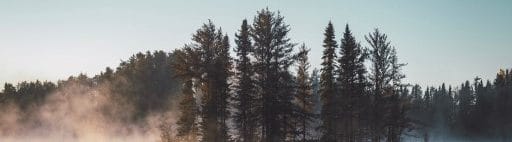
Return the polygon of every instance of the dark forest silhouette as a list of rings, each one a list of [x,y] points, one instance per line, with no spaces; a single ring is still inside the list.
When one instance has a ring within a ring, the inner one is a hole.
[[[400,82],[405,76],[400,70],[406,65],[398,61],[395,48],[384,33],[377,29],[366,35],[364,40],[355,39],[347,23],[342,32],[336,32],[333,24],[328,22],[324,32],[323,48],[310,49],[303,44],[294,43],[288,35],[290,27],[280,13],[262,9],[254,17],[251,24],[248,20],[242,20],[240,28],[232,39],[210,21],[201,26],[192,37],[192,43],[168,53],[161,51],[138,53],[120,64],[115,70],[107,67],[105,71],[92,77],[82,74],[55,83],[46,81],[21,82],[17,84],[5,83],[4,88],[0,95],[0,115],[14,105],[21,113],[20,122],[38,125],[37,115],[33,115],[45,102],[48,95],[54,92],[76,84],[92,88],[100,86],[108,91],[113,104],[121,106],[129,105],[133,112],[126,116],[112,116],[126,123],[145,125],[142,120],[150,114],[166,112],[172,106],[179,110],[175,124],[162,124],[162,141],[263,141],[267,142],[282,141],[342,141],[346,142],[369,141],[375,142],[380,141],[394,142],[411,140],[422,141],[458,140],[467,141],[478,141],[488,139],[495,141],[512,141],[512,70],[499,70],[495,79],[485,81],[477,77],[458,86],[448,86],[444,84],[438,87],[413,85]],[[323,50],[321,69],[311,69],[308,54],[310,50]],[[105,114],[110,114],[109,107],[105,107]],[[230,45],[230,40],[234,40],[235,45]],[[173,102],[179,102],[174,105],[169,105]]]

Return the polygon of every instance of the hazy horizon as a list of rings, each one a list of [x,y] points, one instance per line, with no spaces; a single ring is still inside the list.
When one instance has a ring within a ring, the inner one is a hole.
[[[268,1],[264,2],[250,1],[200,1],[196,0],[183,2],[154,0],[141,2],[129,1],[65,1],[5,0],[0,2],[0,55],[2,72],[0,76],[0,83],[15,83],[26,80],[47,80],[54,81],[84,72],[90,76],[97,74],[108,66],[116,68],[121,60],[126,60],[134,53],[157,50],[171,51],[191,42],[191,35],[204,23],[210,19],[229,36],[233,47],[234,33],[238,30],[243,19],[251,21],[258,10],[267,7],[272,10],[279,10],[291,28],[290,37],[294,43],[304,43],[312,50],[310,57],[312,68],[319,68],[324,29],[329,21],[333,22],[336,32],[336,38],[339,44],[344,26],[348,23],[356,38],[363,46],[367,46],[364,37],[376,27],[385,33],[397,49],[400,62],[407,63],[404,72],[407,76],[404,82],[435,86],[445,82],[452,85],[458,85],[464,81],[479,76],[485,79],[493,79],[500,68],[512,68],[512,57],[508,55],[512,50],[512,40],[508,39],[512,23],[512,1],[496,1],[492,3],[485,1],[425,1],[417,2],[403,0],[387,2],[377,1],[323,1],[319,2],[307,1]]]

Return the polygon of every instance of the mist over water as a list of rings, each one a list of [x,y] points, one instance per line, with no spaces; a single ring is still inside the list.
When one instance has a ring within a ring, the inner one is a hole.
[[[71,83],[63,87],[48,95],[44,101],[39,107],[33,106],[29,106],[28,111],[22,111],[13,104],[7,105],[9,107],[0,109],[0,136],[3,142],[23,142],[27,141],[50,142],[65,141],[88,142],[93,142],[131,141],[135,142],[148,141],[160,141],[160,131],[159,126],[164,123],[169,124],[174,124],[174,114],[171,110],[164,113],[152,113],[140,121],[135,123],[131,122],[130,118],[133,114],[134,106],[111,92],[107,88],[108,84],[91,87],[86,86],[75,83]]]

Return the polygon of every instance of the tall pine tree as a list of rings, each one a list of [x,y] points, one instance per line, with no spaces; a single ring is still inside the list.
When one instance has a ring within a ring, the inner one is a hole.
[[[197,125],[198,119],[197,121],[197,116],[199,112],[196,102],[196,99],[194,98],[193,85],[192,80],[187,80],[184,85],[182,89],[183,96],[182,100],[179,104],[179,108],[181,111],[180,117],[176,123],[178,126],[177,130],[177,134],[176,136],[181,138],[185,141],[196,141],[197,139],[197,135],[198,129]]]
[[[399,99],[393,99],[397,93],[399,86],[401,86],[400,82],[405,76],[400,71],[405,64],[398,63],[395,49],[387,39],[387,35],[383,34],[376,28],[374,32],[364,37],[370,46],[369,51],[369,58],[371,62],[371,72],[369,77],[372,87],[371,106],[370,110],[371,110],[369,118],[372,141],[379,141],[385,138],[389,141],[398,141],[400,135],[401,125],[396,122],[401,120],[399,119],[392,119],[393,112],[404,112],[402,111],[394,110],[391,108],[403,109],[400,107],[391,107],[403,102]]]
[[[234,87],[235,89],[234,103],[237,110],[234,114],[234,119],[240,135],[240,140],[245,141],[255,141],[256,136],[255,129],[256,125],[255,112],[256,93],[254,81],[254,71],[251,63],[250,56],[252,50],[252,44],[250,39],[249,26],[247,20],[243,20],[239,33],[235,35],[235,42],[237,45],[235,49],[234,49],[238,58],[235,60],[236,64],[236,72],[235,76],[237,83]]]
[[[267,8],[257,12],[251,31],[251,36],[254,41],[254,52],[251,53],[255,59],[254,65],[256,76],[256,84],[258,89],[259,107],[257,108],[260,112],[257,117],[260,121],[261,127],[262,141],[270,142],[271,141],[285,141],[292,124],[286,119],[290,117],[293,107],[292,100],[294,96],[290,93],[294,92],[290,82],[293,82],[292,77],[289,71],[289,67],[294,63],[296,57],[292,53],[295,44],[290,42],[290,40],[287,36],[290,30],[288,25],[283,22],[284,18],[278,13],[271,12]]]
[[[197,82],[197,77],[199,73],[197,71],[197,65],[199,62],[199,57],[196,51],[188,46],[185,46],[183,49],[175,50],[173,54],[175,59],[172,65],[176,72],[177,77],[181,79],[183,83],[182,92],[182,99],[179,105],[180,113],[177,123],[177,138],[186,141],[198,141],[197,137],[199,134],[198,117],[199,119],[199,107],[196,103],[195,95],[198,95],[194,91],[194,82]]]
[[[342,114],[338,122],[341,122],[341,129],[342,133],[339,137],[340,140],[345,141],[358,141],[360,131],[363,127],[359,126],[360,115],[362,114],[363,101],[366,89],[367,80],[365,76],[366,70],[364,63],[366,56],[364,51],[354,38],[347,23],[341,42],[340,51],[340,56],[337,61],[339,67],[337,70],[338,75],[337,79],[339,86],[339,102],[338,107]]]
[[[201,92],[201,127],[202,141],[214,141],[221,142],[229,140],[227,126],[227,118],[228,114],[227,105],[229,89],[228,78],[230,74],[231,64],[229,53],[229,44],[227,36],[223,36],[221,29],[217,30],[212,22],[210,20],[208,23],[203,25],[193,36],[192,40],[196,43],[189,45],[198,52],[199,57],[199,61],[196,67],[198,71],[197,77],[199,82],[198,86]]]
[[[334,62],[336,57],[335,49],[338,45],[335,39],[335,35],[333,26],[331,22],[329,22],[326,28],[324,34],[323,48],[324,47],[321,66],[322,64],[320,79],[320,96],[322,97],[323,103],[322,111],[321,115],[323,123],[321,127],[323,131],[322,141],[335,141],[339,139],[336,136],[337,128],[336,121],[338,116],[336,108],[337,101],[335,80],[334,76],[336,67]]]
[[[306,48],[304,43],[300,48],[298,56],[298,64],[296,80],[297,80],[297,102],[299,106],[299,114],[297,115],[300,125],[299,124],[300,132],[299,130],[300,135],[299,136],[301,141],[306,142],[309,137],[308,135],[311,130],[311,123],[314,118],[313,112],[312,91],[310,79],[308,71],[310,66],[308,58],[309,49]]]

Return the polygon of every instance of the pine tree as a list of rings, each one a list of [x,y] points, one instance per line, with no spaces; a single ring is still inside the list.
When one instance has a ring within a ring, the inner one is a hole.
[[[430,136],[430,132],[432,128],[434,121],[433,123],[433,118],[432,114],[433,114],[432,91],[435,88],[431,87],[427,87],[424,93],[423,102],[422,106],[424,109],[424,110],[420,115],[420,116],[418,117],[423,118],[419,120],[424,120],[419,124],[423,124],[424,131],[423,136],[425,142],[429,141]]]
[[[401,132],[394,132],[392,131],[402,130],[396,125],[388,125],[391,124],[398,124],[392,121],[398,121],[389,118],[389,116],[393,115],[392,112],[402,112],[400,111],[394,111],[388,106],[392,106],[402,102],[400,99],[390,100],[393,95],[397,95],[396,91],[400,85],[400,81],[405,77],[400,71],[405,64],[398,63],[395,48],[391,46],[389,41],[387,41],[387,35],[383,34],[376,28],[375,31],[364,37],[370,46],[369,53],[369,58],[371,62],[371,73],[369,77],[372,84],[372,97],[370,117],[370,129],[372,137],[372,141],[380,141],[384,136],[389,141],[397,141]]]
[[[510,121],[512,118],[511,112],[512,106],[512,94],[511,90],[512,84],[512,79],[511,81],[512,76],[509,71],[510,70],[506,70],[500,69],[496,76],[495,82],[494,83],[496,94],[496,102],[497,131],[499,138],[502,141],[510,141],[511,137],[510,137],[512,121]]]
[[[197,72],[198,68],[199,60],[198,52],[189,46],[185,46],[184,48],[177,50],[173,52],[175,58],[172,67],[175,69],[177,77],[183,80],[182,95],[182,99],[179,105],[180,114],[177,123],[177,137],[185,141],[197,141],[199,133],[198,119],[200,115],[199,108],[195,97],[198,94],[194,91],[197,85],[198,76],[199,72]]]
[[[5,83],[4,86],[2,93],[0,97],[0,104],[8,104],[12,103],[13,99],[17,96],[16,93],[17,95],[17,90],[15,86],[13,84],[9,83]]]
[[[321,136],[319,131],[318,131],[321,125],[321,121],[322,123],[320,116],[322,109],[322,98],[319,93],[320,85],[320,83],[319,70],[315,68],[312,72],[311,75],[310,79],[312,91],[312,98],[313,108],[314,120],[313,120],[311,128],[312,128],[311,135],[313,141],[315,140],[319,140]]]
[[[221,40],[221,46],[217,47],[219,51],[218,56],[215,63],[218,70],[215,72],[216,80],[215,85],[216,85],[215,89],[218,89],[219,93],[218,99],[217,101],[218,105],[217,109],[217,113],[219,116],[219,127],[220,135],[217,140],[222,141],[228,141],[230,138],[228,134],[228,126],[227,122],[230,112],[228,109],[228,101],[230,94],[230,84],[227,79],[232,75],[232,65],[231,58],[229,53],[230,47],[228,35],[224,35]]]
[[[311,122],[313,119],[313,108],[311,84],[309,75],[308,71],[310,66],[308,59],[309,48],[308,50],[304,44],[299,48],[298,58],[297,81],[297,101],[299,105],[299,111],[298,118],[300,125],[299,124],[300,132],[300,137],[303,142],[307,141],[308,133],[311,127]]]
[[[194,97],[193,86],[192,80],[186,80],[182,89],[183,97],[180,103],[179,104],[179,108],[181,111],[180,117],[176,123],[178,127],[177,130],[177,137],[183,138],[183,140],[188,141],[196,141],[197,139],[197,134],[198,130],[197,123],[198,122],[197,117],[199,111],[197,107],[196,100]]]
[[[469,136],[470,125],[472,125],[470,119],[467,119],[471,117],[472,109],[474,98],[472,89],[469,81],[464,82],[466,83],[461,84],[461,89],[459,90],[458,97],[458,107],[457,118],[458,126],[459,130],[458,131],[464,133],[461,135],[465,136]]]
[[[287,35],[290,30],[288,25],[283,22],[284,18],[278,13],[271,12],[267,9],[259,10],[253,21],[251,32],[251,36],[254,41],[254,52],[251,53],[255,59],[254,65],[256,76],[256,83],[258,90],[259,106],[257,107],[260,115],[256,117],[260,120],[261,127],[262,141],[284,141],[288,132],[287,131],[291,129],[292,125],[287,119],[291,114],[293,106],[292,101],[293,97],[293,87],[291,83],[293,79],[289,71],[289,67],[294,63],[296,56],[292,54],[293,48],[295,44],[291,42]]]
[[[473,85],[475,92],[475,104],[473,113],[471,113],[471,123],[475,125],[474,126],[472,130],[472,135],[481,135],[485,137],[491,137],[494,133],[492,128],[494,128],[491,119],[493,114],[492,114],[494,110],[493,107],[493,102],[491,102],[495,99],[493,94],[491,90],[492,86],[490,82],[488,80],[486,85],[484,87],[484,84],[481,78],[475,78],[474,87]]]
[[[230,76],[231,63],[229,53],[229,44],[227,36],[223,36],[221,29],[217,30],[212,22],[210,20],[209,23],[204,25],[194,34],[192,39],[196,42],[190,46],[198,52],[199,60],[198,64],[196,64],[198,72],[196,76],[199,82],[198,84],[202,95],[201,98],[201,127],[202,141],[216,141],[220,142],[229,140],[227,126],[226,122],[228,114],[227,105],[229,89],[228,77]]]
[[[367,81],[365,76],[366,70],[364,63],[366,56],[361,46],[357,43],[350,30],[347,23],[341,42],[340,51],[340,56],[337,61],[339,67],[337,70],[338,75],[337,80],[339,87],[339,103],[337,107],[342,113],[341,117],[338,122],[341,122],[342,128],[341,130],[343,134],[338,137],[344,141],[357,141],[361,126],[359,126],[360,114],[362,114],[362,110],[363,98],[365,94]]]
[[[453,119],[455,116],[455,110],[454,106],[456,101],[454,100],[453,93],[451,86],[447,89],[444,83],[436,89],[432,88],[429,90],[432,95],[432,110],[431,114],[432,118],[431,125],[432,136],[438,138],[433,140],[436,141],[446,139],[448,133],[450,129],[446,129],[454,126]]]
[[[322,118],[322,126],[323,133],[321,141],[334,141],[338,140],[336,136],[336,132],[338,131],[336,123],[337,115],[337,111],[335,107],[336,105],[337,96],[335,94],[335,77],[334,79],[335,64],[334,64],[336,56],[335,49],[338,46],[335,40],[334,28],[331,22],[329,22],[325,30],[324,37],[323,45],[324,49],[322,59],[322,63],[320,83],[320,95],[322,98],[323,103],[321,116]]]
[[[237,47],[234,49],[238,57],[235,61],[237,66],[236,67],[236,79],[238,84],[234,86],[236,93],[234,97],[234,103],[237,111],[234,115],[234,119],[237,127],[239,131],[240,140],[245,141],[255,141],[256,136],[255,129],[256,125],[254,115],[255,117],[255,111],[254,104],[256,101],[254,81],[253,77],[254,75],[254,70],[253,70],[250,58],[250,54],[252,51],[252,44],[249,36],[249,25],[247,24],[247,20],[243,20],[241,28],[238,34],[235,35],[236,39],[235,40]]]
[[[2,91],[4,95],[13,95],[17,94],[17,92],[16,88],[13,84],[9,83],[5,83],[4,86],[3,91]]]
[[[426,97],[422,97],[424,96],[420,85],[416,84],[411,88],[410,98],[411,98],[410,102],[411,104],[410,109],[407,113],[407,117],[411,122],[411,124],[414,130],[415,130],[415,134],[413,134],[419,138],[424,136],[427,135],[428,131],[427,120],[429,114],[425,113],[427,112],[427,107],[425,107]],[[428,94],[428,91],[425,91],[425,94]]]

